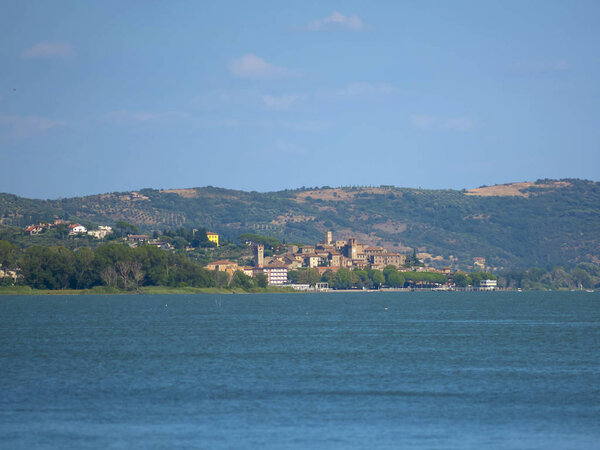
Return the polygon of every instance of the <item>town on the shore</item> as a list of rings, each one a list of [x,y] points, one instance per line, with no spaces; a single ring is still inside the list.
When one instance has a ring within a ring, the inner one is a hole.
[[[230,285],[244,285],[244,278],[253,280],[255,285],[286,287],[299,291],[320,291],[354,289],[441,290],[472,290],[491,291],[499,289],[496,276],[486,271],[486,260],[481,257],[474,258],[471,267],[475,270],[470,274],[453,270],[449,267],[437,268],[428,266],[419,260],[415,250],[410,254],[392,252],[383,247],[363,244],[353,237],[345,239],[334,239],[333,231],[325,231],[322,241],[311,245],[277,243],[275,248],[268,245],[268,256],[265,251],[265,242],[260,240],[271,238],[255,235],[246,235],[241,244],[251,249],[251,258],[225,259],[214,259],[203,265],[205,270],[220,274],[221,279],[226,276]],[[89,229],[81,224],[58,219],[51,223],[41,223],[25,227],[25,233],[33,236],[58,228],[71,237],[89,236],[95,240],[114,239],[112,226],[102,225]],[[150,246],[169,252],[176,252],[172,240],[159,235],[140,234],[135,226],[120,223],[119,241],[131,247]],[[217,248],[221,245],[219,234],[203,230],[206,235],[204,241]],[[0,277],[11,277],[16,280],[19,271],[0,268]],[[186,244],[182,251],[195,250]],[[130,232],[122,233],[128,226]],[[191,230],[192,234],[199,230]],[[215,256],[223,256],[217,252]]]
[[[264,253],[264,245],[250,242],[253,250],[253,266],[241,266],[234,261],[228,260],[213,261],[205,267],[209,270],[227,272],[232,278],[236,272],[241,272],[251,278],[263,273],[267,278],[269,286],[289,286],[296,290],[311,290],[324,291],[332,288],[330,281],[340,271],[347,271],[368,278],[371,274],[379,272],[384,275],[379,283],[371,278],[370,286],[377,285],[399,289],[405,288],[416,289],[451,290],[455,289],[498,290],[497,277],[484,271],[485,259],[480,257],[474,258],[474,264],[480,268],[482,276],[475,286],[460,282],[458,287],[454,280],[456,274],[448,267],[441,269],[426,266],[417,259],[415,254],[403,254],[392,252],[381,246],[371,246],[360,243],[356,238],[351,237],[345,240],[334,240],[332,231],[327,231],[322,242],[312,245],[287,245],[284,253],[266,257]],[[384,276],[394,272],[402,274],[402,281],[385,285],[389,278]],[[302,271],[306,271],[308,276],[301,277]],[[350,282],[346,287],[350,288],[355,284]],[[310,272],[316,275],[310,280]]]

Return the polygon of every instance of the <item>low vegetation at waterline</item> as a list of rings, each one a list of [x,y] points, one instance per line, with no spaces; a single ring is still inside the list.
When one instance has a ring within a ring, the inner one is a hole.
[[[173,288],[233,288],[248,289],[266,287],[252,284],[238,285],[235,278],[230,281],[227,273],[206,271],[198,262],[193,261],[184,254],[167,252],[155,247],[143,245],[135,248],[122,244],[113,243],[102,245],[94,249],[83,247],[75,251],[59,246],[33,246],[24,250],[6,241],[0,241],[0,264],[4,271],[18,273],[16,284],[42,290],[64,290],[68,289],[87,290],[101,287],[126,291],[137,291],[148,286],[165,286]],[[1,281],[4,286],[15,284],[15,279],[5,276]]]
[[[292,283],[296,283],[314,285],[320,282],[326,282],[332,289],[377,289],[383,286],[394,288],[401,288],[407,286],[420,285],[426,287],[431,287],[448,283],[448,277],[441,273],[423,272],[399,271],[395,266],[388,266],[382,271],[371,269],[370,268],[350,270],[346,268],[340,268],[335,272],[332,270],[327,270],[321,276],[315,268],[294,270],[288,273],[288,277]],[[486,274],[486,278],[495,279],[494,275]]]
[[[206,288],[195,287],[143,286],[134,291],[112,287],[102,286],[96,286],[90,289],[33,289],[29,286],[17,285],[11,286],[0,286],[0,295],[102,295],[135,294],[233,294],[256,293],[292,293],[297,292],[290,288],[269,286],[265,288],[254,287],[250,289],[234,288],[229,287],[225,288],[210,287]]]

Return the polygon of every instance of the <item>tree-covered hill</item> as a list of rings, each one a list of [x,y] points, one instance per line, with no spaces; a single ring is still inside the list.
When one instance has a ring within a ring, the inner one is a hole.
[[[8,194],[0,194],[0,223],[23,226],[39,221],[62,218],[80,221],[84,223],[109,224],[121,219],[137,225],[144,230],[162,229],[177,227],[204,227],[231,239],[248,232],[270,235],[284,241],[309,243],[319,241],[326,230],[333,230],[335,240],[355,236],[362,242],[386,246],[389,250],[410,251],[414,248],[438,258],[436,264],[454,264],[464,268],[470,265],[473,257],[485,257],[492,267],[517,268],[537,265],[545,267],[581,262],[600,262],[600,183],[573,179],[559,180],[540,180],[534,183],[518,183],[480,188],[469,191],[408,189],[390,186],[299,189],[265,193],[239,191],[210,187],[162,191],[150,189],[56,200],[31,200]]]

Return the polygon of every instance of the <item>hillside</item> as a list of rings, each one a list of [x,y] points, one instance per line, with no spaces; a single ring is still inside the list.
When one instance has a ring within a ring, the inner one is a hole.
[[[202,226],[231,239],[246,231],[270,235],[289,242],[317,242],[326,230],[331,229],[337,239],[354,236],[364,243],[382,245],[394,251],[409,251],[413,248],[437,258],[435,264],[451,264],[467,267],[475,256],[485,257],[491,266],[509,268],[574,263],[584,261],[600,262],[600,183],[573,179],[549,180],[484,187],[467,191],[410,189],[389,186],[303,189],[264,193],[238,191],[211,187],[165,190],[144,189],[134,192],[115,193],[56,200],[31,200],[8,194],[0,194],[0,224],[23,226],[42,220],[62,218],[107,225],[123,219],[145,230]]]

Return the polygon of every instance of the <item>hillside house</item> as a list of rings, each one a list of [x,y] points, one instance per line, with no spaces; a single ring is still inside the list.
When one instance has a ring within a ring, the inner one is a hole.
[[[81,234],[86,234],[87,232],[87,228],[80,224],[75,223],[68,226],[69,233],[70,235]]]
[[[207,232],[206,234],[209,241],[215,243],[218,248],[219,246],[219,234],[211,232]]]
[[[30,235],[36,235],[43,231],[43,227],[36,225],[31,225],[24,229]]]
[[[148,241],[149,240],[149,236],[144,234],[140,235],[136,235],[130,234],[131,235],[127,235],[126,240],[130,242],[139,243],[144,243]]]
[[[97,230],[88,230],[87,234],[94,237],[98,239],[102,239],[106,237],[107,235],[112,233],[112,227],[108,226],[99,226]]]
[[[0,279],[7,278],[11,278],[13,283],[17,281],[18,277],[18,274],[16,270],[11,270],[7,268],[3,268],[1,264],[0,265]]]

